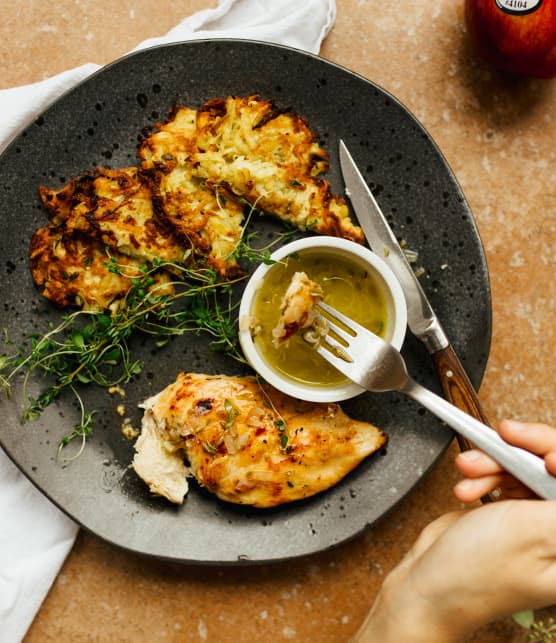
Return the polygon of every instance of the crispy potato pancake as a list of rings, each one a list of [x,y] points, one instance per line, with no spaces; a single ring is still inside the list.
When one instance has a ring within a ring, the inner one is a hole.
[[[43,295],[60,307],[75,306],[88,310],[103,310],[114,307],[115,303],[125,295],[131,286],[131,279],[140,276],[141,262],[132,258],[113,251],[111,258],[117,263],[118,271],[109,270],[109,258],[102,243],[63,232],[63,228],[52,223],[37,230],[33,236],[30,247],[30,265],[33,278],[37,285],[43,287]],[[153,286],[157,288],[163,284],[168,288],[168,279],[162,272],[157,278]]]
[[[331,193],[330,184],[317,176],[328,166],[326,152],[319,146],[304,119],[294,114],[278,112],[271,102],[252,96],[247,98],[231,97],[209,101],[200,109],[197,121],[197,152],[192,155],[197,175],[213,185],[222,185],[258,209],[274,215],[300,229],[346,238],[361,243],[364,239],[361,229],[352,223],[345,200]]]
[[[295,168],[300,176],[317,176],[328,169],[328,154],[318,143],[315,135],[302,117],[291,112],[277,109],[272,101],[260,99],[257,95],[244,98],[230,96],[226,99],[220,98],[207,101],[199,111],[197,119],[197,146],[200,150],[217,149],[228,162],[239,156],[251,159],[261,159],[272,163],[278,167]]]
[[[239,266],[233,254],[242,236],[243,206],[231,198],[227,191],[216,186],[211,188],[195,175],[193,166],[189,159],[196,148],[196,111],[185,107],[176,109],[165,123],[157,124],[156,131],[142,141],[138,151],[142,170],[151,187],[155,212],[159,218],[166,221],[179,239],[191,248],[196,258],[205,257],[210,265],[222,276],[231,276],[239,272]]]
[[[73,179],[61,190],[39,187],[40,198],[50,214],[53,228],[40,233],[35,241],[35,265],[41,256],[41,268],[34,268],[38,285],[51,284],[44,292],[61,306],[64,301],[81,301],[68,286],[57,296],[54,291],[54,271],[62,284],[64,269],[58,256],[56,267],[48,278],[44,262],[53,251],[48,250],[54,230],[63,225],[63,239],[56,242],[64,251],[64,259],[74,272],[84,255],[96,256],[101,245],[141,262],[198,263],[214,269],[223,279],[235,276],[242,271],[234,254],[241,239],[245,222],[244,208],[248,206],[274,215],[301,229],[363,241],[362,231],[352,223],[344,200],[331,194],[329,183],[317,176],[328,168],[328,154],[321,148],[306,121],[291,112],[278,110],[273,103],[255,96],[240,98],[231,96],[207,101],[199,111],[185,107],[174,107],[166,121],[157,125],[152,133],[144,137],[138,150],[141,166],[112,169],[100,167]],[[116,285],[115,276],[95,282],[95,302],[112,301],[116,290],[126,282]],[[105,297],[99,296],[103,283],[108,289]],[[101,263],[93,261],[99,272]]]
[[[157,167],[164,172],[168,172],[177,166],[185,164],[196,149],[197,111],[187,107],[177,106],[170,111],[167,119],[163,122],[156,125],[153,132],[141,140],[138,153],[143,169],[150,170]]]
[[[183,263],[187,248],[156,220],[153,213],[151,189],[140,179],[138,167],[115,169],[99,168],[72,180],[58,192],[42,186],[38,189],[40,196],[55,223],[63,223],[67,231],[78,231],[81,235],[94,239],[123,254],[145,261],[159,260],[168,262]]]
[[[187,490],[185,458],[189,464],[189,470],[201,485],[225,501],[259,507],[270,507],[306,498],[327,489],[339,481],[365,458],[386,443],[386,436],[381,430],[370,424],[349,418],[337,404],[312,404],[291,398],[265,384],[263,389],[255,377],[237,377],[183,373],[170,385],[144,403],[145,410],[141,433],[135,445],[134,469],[154,493],[164,496],[174,503],[181,503]]]

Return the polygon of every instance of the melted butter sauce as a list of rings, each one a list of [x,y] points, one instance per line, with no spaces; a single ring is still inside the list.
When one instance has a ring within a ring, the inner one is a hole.
[[[383,338],[387,323],[387,305],[379,284],[372,275],[361,267],[339,257],[315,253],[301,253],[288,257],[285,261],[275,264],[267,273],[261,287],[255,296],[252,313],[256,319],[257,331],[254,341],[259,351],[270,366],[284,375],[298,382],[315,386],[333,386],[345,382],[347,378],[326,362],[299,334],[291,337],[288,343],[276,349],[272,341],[272,329],[278,324],[282,299],[295,272],[302,271],[323,288],[325,302],[337,309]]]

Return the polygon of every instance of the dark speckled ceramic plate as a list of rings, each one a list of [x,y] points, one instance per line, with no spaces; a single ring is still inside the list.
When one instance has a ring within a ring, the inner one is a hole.
[[[117,167],[134,163],[139,132],[163,117],[176,99],[194,108],[212,97],[258,93],[304,116],[332,155],[328,177],[335,192],[343,191],[337,155],[338,139],[344,138],[399,236],[420,252],[420,262],[427,271],[422,283],[475,385],[479,385],[489,352],[491,320],[488,274],[480,240],[471,214],[454,177],[434,143],[413,116],[389,94],[363,78],[319,58],[286,48],[254,42],[226,40],[194,42],[149,49],[111,64],[61,98],[11,144],[0,159],[0,327],[16,342],[61,316],[41,296],[30,278],[27,255],[31,234],[46,218],[36,194],[40,183],[57,188],[74,175],[101,163]],[[77,421],[78,411],[69,396],[49,408],[38,422],[21,425],[21,400],[16,391],[11,399],[2,398],[0,440],[6,451],[32,482],[79,524],[106,540],[133,551],[172,560],[205,563],[282,560],[326,549],[349,539],[385,515],[417,483],[445,449],[453,436],[437,420],[407,399],[393,394],[363,395],[345,404],[346,411],[380,425],[390,436],[386,452],[372,456],[334,488],[311,499],[272,510],[261,511],[225,504],[194,485],[181,508],[151,496],[129,467],[134,445],[121,434],[115,399],[102,390],[85,391],[87,406],[98,410],[96,429],[81,457],[68,464],[56,459],[57,442]],[[127,390],[126,406],[136,426],[140,421],[139,402],[172,381],[180,370],[238,373],[236,364],[210,352],[202,341],[186,338],[159,350],[139,340],[133,350],[147,363],[144,372]],[[438,391],[430,358],[417,341],[408,336],[403,350],[412,376]],[[261,227],[271,225],[262,220],[254,224]]]

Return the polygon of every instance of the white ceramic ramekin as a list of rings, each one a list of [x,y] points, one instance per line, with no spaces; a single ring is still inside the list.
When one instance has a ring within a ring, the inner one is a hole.
[[[319,256],[330,255],[331,263],[336,256],[355,264],[372,274],[383,293],[387,308],[387,318],[384,338],[399,350],[402,346],[407,328],[407,311],[405,298],[401,286],[389,267],[380,257],[365,247],[351,241],[335,237],[323,236],[305,238],[286,244],[272,254],[271,259],[275,261],[283,260],[291,254],[318,253]],[[252,310],[255,297],[272,265],[261,264],[255,271],[246,285],[240,305],[239,314],[239,338],[245,357],[256,372],[265,380],[280,391],[302,400],[316,402],[336,402],[354,397],[364,391],[358,384],[348,381],[336,385],[322,386],[313,386],[291,379],[268,364],[259,350],[252,336],[250,325],[246,320],[252,319]]]

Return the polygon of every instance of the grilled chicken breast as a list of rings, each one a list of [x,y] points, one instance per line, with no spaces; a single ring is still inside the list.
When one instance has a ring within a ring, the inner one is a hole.
[[[141,479],[148,485],[151,492],[164,497],[175,504],[181,504],[188,490],[187,478],[189,471],[184,462],[185,455],[179,441],[172,441],[165,439],[159,419],[153,410],[157,405],[160,394],[146,401],[144,405],[145,411],[142,422],[141,432],[135,444],[136,455],[133,460],[132,466]]]
[[[153,196],[153,204],[158,218],[166,221],[177,236],[192,249],[195,259],[204,258],[221,276],[231,276],[239,271],[239,266],[233,255],[242,236],[243,205],[231,198],[227,191],[217,186],[210,187],[195,174],[190,158],[196,147],[196,111],[185,107],[176,109],[166,122],[158,125],[155,132],[143,139],[138,152],[144,176],[149,180]]]
[[[131,280],[140,276],[141,263],[137,260],[114,251],[109,258],[102,243],[65,232],[63,227],[51,223],[36,231],[32,238],[30,249],[30,267],[35,284],[43,288],[43,295],[60,307],[75,306],[88,310],[103,310],[114,307],[119,299],[125,296],[132,284]],[[155,279],[152,287],[157,289],[164,284],[165,292],[169,287],[169,279],[162,271]]]
[[[314,308],[317,303],[321,301],[324,293],[321,286],[309,278],[305,272],[295,272],[282,300],[280,307],[280,317],[278,323],[272,331],[274,345],[278,347],[300,330],[310,327],[313,323],[317,314]]]
[[[261,100],[257,97],[238,98],[229,96],[226,100],[216,99],[208,102],[200,109],[197,121],[197,151],[192,157],[197,175],[212,184],[224,186],[259,210],[267,211],[299,229],[348,238],[361,243],[364,238],[361,229],[352,223],[345,200],[332,194],[329,183],[318,176],[328,166],[326,153],[318,144],[304,119],[294,114],[278,112],[270,101]]]
[[[236,377],[181,373],[175,381],[157,395],[146,401],[141,435],[137,441],[133,467],[153,492],[180,504],[186,491],[184,459],[189,462],[189,471],[201,485],[225,501],[259,507],[270,507],[309,497],[334,485],[363,460],[385,443],[386,437],[380,429],[368,423],[350,419],[337,404],[311,404],[291,398],[266,385],[261,385],[255,377]]]

